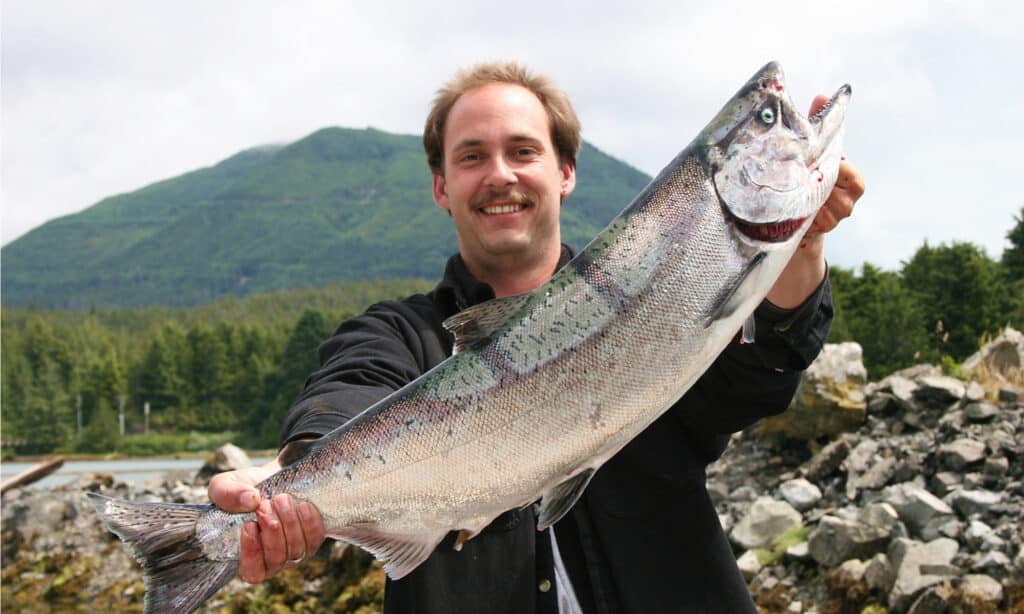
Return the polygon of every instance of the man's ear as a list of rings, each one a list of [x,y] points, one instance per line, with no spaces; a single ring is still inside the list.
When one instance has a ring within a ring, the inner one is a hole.
[[[571,161],[562,164],[560,168],[562,177],[561,180],[561,195],[560,202],[564,202],[564,201],[574,189],[576,184],[575,167],[575,163]]]
[[[450,203],[448,198],[446,182],[444,176],[438,173],[432,173],[432,193],[436,204],[440,207],[450,212]]]

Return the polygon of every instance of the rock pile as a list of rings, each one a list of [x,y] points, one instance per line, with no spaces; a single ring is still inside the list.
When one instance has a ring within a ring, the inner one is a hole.
[[[850,387],[860,369],[848,363],[856,352],[847,346],[827,346],[821,362],[837,366],[840,385],[827,383],[828,369],[812,368],[795,402],[839,414],[839,421],[820,414],[793,427],[785,420],[801,420],[800,411],[736,436],[723,457],[709,469],[709,484],[751,590],[764,610],[802,612],[858,611],[870,605],[884,606],[893,612],[991,612],[1024,607],[1024,409],[1017,386],[1003,384],[989,396],[980,384],[944,376],[937,367],[917,366],[891,375],[880,382]],[[864,408],[864,419],[859,429],[832,437],[834,424],[846,423],[855,407]],[[827,392],[815,400],[814,390]],[[809,432],[808,423],[821,428]]]

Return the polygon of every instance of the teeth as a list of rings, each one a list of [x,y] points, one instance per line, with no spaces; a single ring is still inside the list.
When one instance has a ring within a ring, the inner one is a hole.
[[[482,208],[482,211],[486,214],[492,215],[497,214],[504,214],[517,212],[523,209],[523,206],[519,204],[511,204],[509,205],[503,205],[487,207]]]

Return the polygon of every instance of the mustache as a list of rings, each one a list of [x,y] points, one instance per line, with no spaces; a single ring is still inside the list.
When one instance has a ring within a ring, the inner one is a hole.
[[[534,199],[528,194],[515,189],[505,191],[501,192],[490,190],[476,195],[470,199],[470,205],[474,208],[480,208],[497,201],[503,201],[510,202],[521,205],[533,205]]]

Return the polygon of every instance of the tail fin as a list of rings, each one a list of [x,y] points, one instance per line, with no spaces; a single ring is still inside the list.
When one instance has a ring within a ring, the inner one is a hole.
[[[216,560],[208,558],[195,535],[196,521],[214,506],[159,503],[146,503],[115,499],[91,492],[87,493],[105,527],[117,535],[129,548],[134,558],[142,565],[146,591],[144,612],[192,612],[237,574],[238,560]]]

